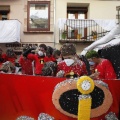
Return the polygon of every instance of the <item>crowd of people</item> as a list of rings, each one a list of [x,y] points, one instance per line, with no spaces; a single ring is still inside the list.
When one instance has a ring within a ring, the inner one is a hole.
[[[85,75],[89,76],[94,79],[117,79],[116,74],[111,62],[109,60],[101,58],[97,52],[93,50],[89,51],[88,52],[85,56],[81,56],[77,55],[76,47],[74,44],[70,43],[64,43],[60,49],[55,49],[49,46],[47,46],[44,44],[40,44],[38,48],[34,47],[26,46],[23,47],[23,51],[20,57],[18,58],[14,51],[11,48],[7,49],[6,53],[3,53],[2,49],[0,47],[0,72],[3,73],[11,73],[28,75],[47,76],[64,77],[68,78],[72,78],[79,77]]]

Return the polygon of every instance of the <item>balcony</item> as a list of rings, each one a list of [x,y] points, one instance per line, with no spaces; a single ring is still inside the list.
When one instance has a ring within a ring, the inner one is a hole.
[[[118,6],[116,7],[117,13],[116,18],[118,21],[119,24],[120,22],[120,6]]]
[[[80,19],[60,19],[59,22],[59,41],[60,43],[69,42],[93,42],[101,38],[107,34],[112,28],[116,26],[116,21],[114,20],[96,20]]]
[[[20,29],[21,25],[20,21],[16,20],[2,20],[4,21],[0,20],[0,43],[9,43],[18,42],[19,44],[20,40]]]

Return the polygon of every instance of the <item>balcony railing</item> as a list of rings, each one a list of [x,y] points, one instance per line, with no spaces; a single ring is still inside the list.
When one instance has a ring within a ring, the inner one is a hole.
[[[87,42],[92,42],[97,40],[106,35],[110,30],[111,29],[103,29],[107,26],[101,27],[100,25],[100,24],[99,24],[101,20],[94,20],[82,19],[84,20],[80,19],[71,19],[63,20],[62,18],[62,23],[60,20],[59,25],[60,25],[59,30],[59,41],[62,42],[84,42],[82,41]],[[112,24],[111,28],[115,26],[115,21],[112,20],[111,22],[109,19],[108,23],[107,21],[104,21],[105,22],[107,22],[107,23],[106,26],[109,22],[111,26]],[[102,22],[101,22],[102,24],[103,20]]]

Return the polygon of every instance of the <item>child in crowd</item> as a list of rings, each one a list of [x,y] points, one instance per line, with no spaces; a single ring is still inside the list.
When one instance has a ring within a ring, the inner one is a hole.
[[[6,52],[7,57],[7,61],[9,61],[13,63],[14,65],[17,58],[17,55],[15,53],[12,48],[8,48]]]
[[[96,71],[94,71],[94,72],[91,76],[95,79],[117,79],[117,77],[114,69],[111,63],[108,59],[100,58],[99,54],[94,50],[90,50],[92,51],[88,51],[86,55],[86,59],[87,58],[89,62],[94,62],[95,66],[94,64],[94,68],[91,69]],[[100,74],[97,74],[98,73]]]
[[[33,69],[32,62],[34,62],[30,59],[29,59],[26,57],[22,55],[21,55],[18,61],[19,65],[21,66],[21,70],[22,74],[31,75],[33,75]],[[25,52],[30,49],[30,46],[24,46],[23,49],[23,55],[24,53]]]
[[[54,59],[53,54],[54,49],[50,46],[47,46],[46,55],[46,56],[48,59],[48,61],[55,61],[55,57]]]
[[[55,62],[51,61],[47,62],[46,62],[43,67],[42,70],[42,76],[56,76],[57,66],[57,64]]]
[[[0,67],[2,64],[3,63],[7,61],[7,55],[2,53],[4,52],[3,51],[1,47],[0,50]]]
[[[38,54],[34,54],[30,53],[31,51],[35,49],[36,48],[31,48],[25,52],[23,54],[24,57],[26,57],[31,60],[34,61],[35,67],[35,75],[41,75],[42,73],[42,69],[44,65],[45,62],[51,61],[52,60],[47,57],[49,56],[46,56],[47,46],[44,44],[40,44],[38,49],[39,49],[37,53]]]
[[[58,71],[56,76],[60,77],[64,77],[71,78],[78,77],[83,75],[87,75],[87,71],[86,68],[85,63],[76,57],[76,50],[75,45],[70,43],[65,43],[67,44],[63,44],[63,46],[61,48],[61,55],[63,56],[64,60],[58,63],[58,67],[57,71]]]
[[[2,64],[0,68],[0,72],[3,73],[15,73],[15,69],[16,69],[14,64],[12,62],[8,61],[7,61],[3,63]]]
[[[55,61],[57,64],[63,60],[63,57],[61,55],[61,51],[56,49],[53,51],[53,56],[55,59]]]

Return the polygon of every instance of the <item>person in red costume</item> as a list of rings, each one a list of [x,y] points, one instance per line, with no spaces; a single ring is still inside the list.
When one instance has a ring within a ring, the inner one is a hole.
[[[47,46],[46,55],[46,56],[49,62],[50,61],[55,61],[55,59],[53,55],[53,53],[54,49],[50,46]]]
[[[96,51],[92,50],[90,51],[88,51],[86,55],[86,58],[90,61],[95,63],[94,68],[95,72],[95,74],[91,75],[91,76],[95,78],[93,79],[117,79],[117,77],[114,69],[111,62],[107,59],[101,58],[100,58],[98,53]],[[98,73],[97,75],[96,73]]]
[[[0,67],[2,64],[3,63],[7,61],[7,55],[2,53],[4,52],[3,51],[1,47],[0,50]]]
[[[76,49],[74,44],[69,43],[65,43],[61,48],[61,55],[64,59],[64,60],[58,63],[58,67],[57,71],[58,71],[56,76],[58,77],[62,77],[73,78],[78,77],[84,75],[88,74],[87,73],[86,67],[84,62],[80,60],[76,57]]]
[[[31,48],[25,52],[24,52],[23,56],[24,56],[33,61],[34,61],[35,71],[34,70],[36,76],[37,75],[41,75],[42,73],[42,69],[44,65],[45,62],[52,61],[49,59],[48,58],[46,55],[47,47],[45,44],[40,44],[39,47],[38,53],[36,54],[29,53],[33,50],[35,50],[35,48]]]
[[[32,60],[28,59],[29,58],[22,56],[24,55],[21,55],[18,62],[19,62],[20,66],[21,66],[21,70],[22,74],[31,75],[33,75],[33,71]],[[24,46],[23,51],[23,53],[27,50],[31,48],[28,46]]]

